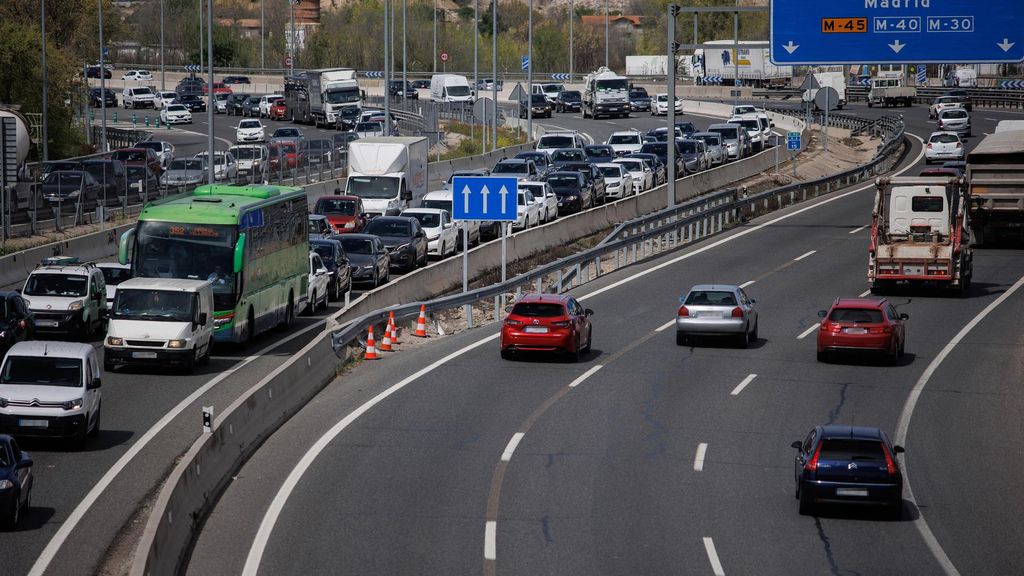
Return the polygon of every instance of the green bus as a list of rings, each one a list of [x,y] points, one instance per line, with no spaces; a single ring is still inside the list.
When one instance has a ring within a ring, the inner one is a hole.
[[[306,308],[309,259],[307,197],[301,188],[274,186],[203,185],[188,194],[169,197],[149,204],[140,213],[136,227],[120,236],[119,259],[122,264],[131,263],[132,277],[196,279],[209,279],[213,284],[214,296],[215,342],[245,343],[261,332],[277,326],[288,327],[297,311]]]

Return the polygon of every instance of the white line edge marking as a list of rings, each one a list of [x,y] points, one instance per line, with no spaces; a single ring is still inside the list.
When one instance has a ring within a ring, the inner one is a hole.
[[[572,388],[576,387],[603,367],[600,363],[592,367],[584,373],[578,377],[569,384],[569,387]]]
[[[990,313],[1024,285],[1024,276],[1023,276],[1005,292],[987,306],[958,332],[935,357],[929,364],[908,395],[897,425],[895,443],[905,447],[911,418],[922,393],[933,374],[959,343]],[[930,529],[922,513],[918,510],[918,516],[914,523],[931,552],[946,574],[950,576],[956,576],[960,574]],[[904,476],[904,490],[909,500],[915,501],[908,478],[906,462],[904,462],[903,472]]]
[[[820,323],[815,323],[814,325],[807,329],[799,335],[798,335],[796,339],[801,340],[808,336],[820,327]]]
[[[214,377],[180,402],[162,417],[114,463],[78,504],[52,537],[38,557],[29,572],[27,576],[42,576],[46,571],[68,537],[107,488],[128,465],[157,435],[186,409],[211,389],[229,376],[278,347],[316,328],[323,328],[326,319],[316,322],[282,339],[243,359],[239,363]]]
[[[725,573],[716,551],[715,546],[711,537],[704,537],[703,541],[712,569],[715,576],[725,576]]]
[[[746,377],[732,390],[731,395],[735,396],[740,394],[740,392],[756,378],[757,374],[752,373]]]
[[[795,258],[794,257],[794,261],[799,261],[804,259],[816,253],[816,250],[812,250],[810,251]]]
[[[750,280],[748,281],[743,283],[739,285],[739,288],[744,288],[748,287],[756,282],[756,280]]]
[[[697,448],[694,462],[693,467],[694,471],[699,472],[703,471],[703,467],[706,453],[708,445],[707,443],[699,443]]]
[[[499,337],[501,333],[496,333],[460,349],[434,362],[386,389],[347,415],[328,430],[310,447],[289,474],[271,502],[262,520],[249,552],[242,572],[242,576],[256,576],[272,531],[288,499],[300,480],[322,451],[343,431],[365,413],[389,396],[430,372],[458,357]]]
[[[871,294],[871,290],[869,289],[861,293],[858,297],[862,298],[866,297]]]
[[[859,227],[852,230],[847,234],[854,234],[863,230],[869,227],[869,225],[865,225],[860,227]]]
[[[484,559],[488,560],[496,560],[496,521],[486,521],[485,526]]]
[[[675,319],[672,320],[655,329],[655,332],[661,332],[668,329],[676,323]]]
[[[874,188],[874,184],[872,183],[847,192],[826,198],[821,201],[799,209],[752,227],[741,230],[736,233],[641,271],[633,275],[577,298],[581,301],[615,289],[623,285],[642,277],[685,260],[759,230],[763,228],[791,218],[795,216],[868,189]],[[901,175],[915,168],[917,163],[924,157],[924,147],[907,167],[893,174],[895,176]],[[923,139],[911,133],[909,136],[916,139],[923,144]]]
[[[501,461],[505,462],[509,462],[515,450],[524,436],[524,433],[520,432],[516,432],[509,441],[504,451],[501,456]]]

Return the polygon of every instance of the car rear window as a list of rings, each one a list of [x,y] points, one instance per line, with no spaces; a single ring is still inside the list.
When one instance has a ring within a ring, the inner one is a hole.
[[[944,208],[944,198],[937,196],[916,196],[912,198],[912,212],[943,212]]]
[[[882,311],[875,309],[843,308],[834,308],[829,316],[829,320],[834,322],[855,323],[882,323]]]
[[[929,143],[942,143],[946,144],[959,142],[959,138],[954,134],[936,134],[931,136]]]
[[[690,293],[687,297],[685,304],[690,305],[725,306],[733,306],[737,305],[735,296],[732,292],[722,291],[698,290]]]
[[[876,440],[830,439],[825,439],[822,444],[819,458],[823,460],[852,462],[857,461],[863,461],[886,462],[881,442]]]
[[[513,307],[512,314],[514,315],[530,317],[560,317],[565,315],[565,310],[563,304],[551,303],[518,303]]]

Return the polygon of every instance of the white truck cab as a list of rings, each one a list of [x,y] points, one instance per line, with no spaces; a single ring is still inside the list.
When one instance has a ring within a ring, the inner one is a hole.
[[[41,332],[52,332],[65,334],[75,338],[87,339],[101,327],[107,306],[106,287],[103,273],[92,263],[81,264],[74,256],[45,260],[30,273],[21,291],[23,298],[35,317],[36,331]]]
[[[25,341],[16,344],[8,350],[0,367],[0,432],[20,437],[48,437],[71,438],[80,443],[99,433],[101,402],[101,375],[95,349],[90,344],[52,341]]]
[[[119,284],[109,316],[108,332],[104,342],[104,368],[109,372],[126,365],[162,365],[179,366],[191,372],[199,362],[209,361],[214,331],[213,306],[213,290],[211,281],[161,278],[132,278]]]

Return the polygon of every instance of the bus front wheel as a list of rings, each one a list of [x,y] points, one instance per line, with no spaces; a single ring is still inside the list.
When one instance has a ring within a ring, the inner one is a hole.
[[[246,326],[243,334],[242,343],[244,345],[248,345],[252,342],[254,335],[255,324],[253,311],[251,307],[248,311]]]

